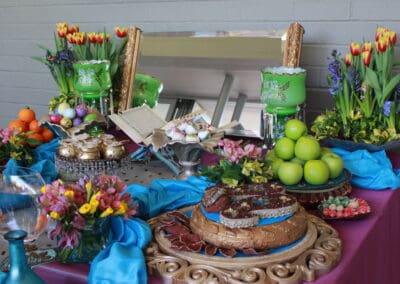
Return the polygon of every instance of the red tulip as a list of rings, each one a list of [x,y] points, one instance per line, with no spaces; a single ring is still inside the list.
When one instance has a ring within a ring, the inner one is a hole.
[[[102,44],[104,41],[104,33],[99,33],[97,34],[96,35],[96,40],[98,44]]]
[[[91,32],[87,33],[87,38],[90,43],[96,43],[97,41],[97,37],[95,32]]]
[[[66,37],[68,42],[72,44],[75,44],[75,38],[73,34],[67,34]]]
[[[74,33],[74,35],[75,43],[79,45],[84,45],[86,41],[86,38],[85,33],[81,32],[78,32]]]
[[[350,51],[352,55],[352,56],[356,56],[360,55],[361,51],[360,44],[357,42],[352,42],[350,45]]]
[[[345,62],[346,66],[350,66],[351,64],[352,59],[352,55],[349,53],[348,52],[345,56]]]
[[[382,27],[378,27],[376,30],[375,37],[375,41],[379,41],[380,37],[381,37],[389,30],[386,28]]]
[[[66,37],[66,36],[68,32],[68,26],[66,22],[59,22],[61,23],[57,23],[56,26],[58,36],[62,38]]]
[[[372,52],[370,51],[363,51],[362,54],[363,62],[365,66],[369,66],[369,65],[371,61],[372,56]]]
[[[122,27],[115,27],[114,30],[117,37],[122,38],[126,37],[127,36],[127,32],[129,30],[125,27],[121,28]]]
[[[392,31],[389,31],[388,33],[389,41],[390,45],[395,45],[397,40],[397,36],[396,32]]]
[[[79,32],[79,26],[77,25],[70,25],[72,26],[68,27],[68,32],[69,34],[73,34],[77,32]]]
[[[362,50],[361,50],[362,52],[367,51],[372,51],[372,42],[364,42],[363,47],[362,45]]]
[[[376,43],[375,41],[376,48],[378,52],[385,52],[387,47],[389,43],[389,41],[388,37],[383,36],[382,35]]]

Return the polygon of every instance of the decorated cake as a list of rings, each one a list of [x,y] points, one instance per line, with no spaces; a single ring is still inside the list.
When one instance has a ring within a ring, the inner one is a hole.
[[[293,196],[285,194],[282,186],[277,183],[267,183],[263,184],[252,184],[231,188],[223,185],[219,185],[209,188],[205,193],[201,203],[194,208],[190,220],[190,227],[192,231],[197,234],[205,241],[218,247],[238,249],[252,248],[258,250],[264,250],[284,246],[293,243],[302,237],[306,231],[306,213],[298,204],[296,200]]]
[[[177,211],[167,213],[165,217],[160,220],[161,224],[158,229],[165,232],[164,236],[171,242],[171,248],[182,251],[199,252],[203,249],[206,255],[213,255],[218,252],[222,255],[231,257],[241,252],[247,255],[261,255],[266,253],[271,249],[285,247],[301,239],[307,231],[307,214],[293,196],[285,194],[284,188],[280,183],[268,183],[243,185],[233,188],[221,184],[208,188],[204,194],[201,202],[192,208],[190,216]]]

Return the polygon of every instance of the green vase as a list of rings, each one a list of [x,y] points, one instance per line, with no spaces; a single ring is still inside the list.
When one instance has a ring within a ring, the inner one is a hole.
[[[266,106],[266,112],[284,115],[294,114],[298,110],[298,106],[305,102],[306,94],[305,85],[306,71],[301,68],[275,67],[267,67],[262,70],[262,76],[261,97],[262,101]]]
[[[81,235],[79,240],[79,244],[74,249],[68,248],[57,248],[57,258],[60,262],[67,263],[90,263],[99,252],[104,249],[107,244],[109,240],[110,218],[99,218],[97,219],[91,221],[93,222],[87,222],[84,227],[81,231]]]
[[[151,109],[156,105],[160,94],[163,88],[163,84],[157,79],[149,75],[138,73],[135,76],[135,83],[132,104],[133,107],[139,107],[137,106],[148,105]]]
[[[91,60],[89,61],[78,61],[73,64],[74,72],[74,86],[75,90],[79,96],[86,100],[93,99],[98,99],[108,95],[108,90],[111,88],[112,84],[110,73],[110,61],[106,60]]]

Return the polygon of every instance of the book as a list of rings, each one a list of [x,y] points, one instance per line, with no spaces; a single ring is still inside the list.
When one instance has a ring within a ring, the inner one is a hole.
[[[147,145],[151,142],[148,138],[152,135],[154,129],[161,128],[166,125],[166,121],[162,118],[154,111],[147,106],[148,105],[144,105],[139,107],[131,108],[119,113],[115,113],[108,116],[114,124],[118,127],[131,139],[136,143],[143,143]]]

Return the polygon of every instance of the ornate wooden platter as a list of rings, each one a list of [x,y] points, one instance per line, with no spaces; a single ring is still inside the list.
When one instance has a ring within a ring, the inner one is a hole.
[[[153,240],[146,250],[145,254],[149,273],[160,275],[165,283],[248,283],[267,283],[294,284],[306,281],[313,281],[320,275],[327,273],[335,267],[341,258],[342,244],[337,232],[320,218],[308,214],[308,228],[304,237],[293,246],[286,250],[272,253],[262,256],[247,256],[230,258],[219,256],[207,256],[201,253],[184,252],[171,249],[169,241],[165,238],[162,231],[158,230],[159,219],[163,214],[148,221],[153,229],[154,236]]]

